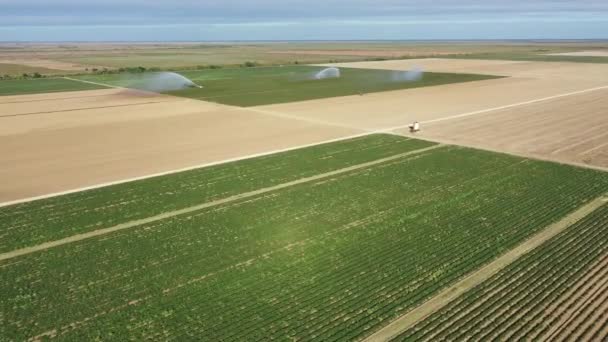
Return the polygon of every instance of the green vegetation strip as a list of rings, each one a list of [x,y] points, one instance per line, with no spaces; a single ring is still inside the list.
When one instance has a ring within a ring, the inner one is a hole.
[[[470,340],[547,340],[550,333],[570,309],[576,299],[562,296],[582,285],[578,282],[591,270],[593,265],[608,253],[608,205],[604,205],[560,234],[506,268],[485,282],[469,291],[445,307],[401,335],[397,340],[407,341]],[[603,340],[605,336],[595,336],[590,340]],[[568,335],[567,339],[575,339]]]
[[[80,82],[63,78],[45,78],[41,79],[8,80],[0,81],[0,96],[45,93],[58,92],[75,91],[99,89],[108,88],[101,85]]]
[[[429,142],[407,139],[392,135],[372,135],[249,159],[158,177],[86,191],[0,208],[0,254],[92,231],[173,211],[300,179],[435,145]]]
[[[34,337],[52,336],[64,340],[191,340],[233,340],[264,341],[272,339],[323,340],[351,340],[364,337],[413,308],[463,276],[485,264],[607,190],[608,176],[602,172],[449,146],[244,199],[0,262],[0,287],[4,337],[8,340],[22,340]]]
[[[203,88],[188,88],[183,90],[168,92],[173,95],[244,107],[333,97],[438,85],[491,79],[500,77],[487,75],[424,72],[423,78],[416,81],[403,81],[403,72],[396,71],[346,68],[340,68],[341,78],[316,80],[315,75],[325,68],[314,66],[287,66],[280,67],[243,68],[179,71],[182,75],[203,86]],[[150,86],[150,74],[116,74],[83,76],[79,79],[118,86],[144,89]]]
[[[235,195],[225,198],[192,206],[174,211],[166,212],[153,216],[120,224],[112,227],[104,228],[85,233],[73,235],[62,239],[48,242],[38,245],[0,254],[0,261],[9,259],[78,241],[111,233],[170,218],[175,216],[187,214],[211,207],[221,205],[243,199],[256,196],[301,184],[315,181],[360,169],[369,167],[408,156],[428,151],[437,148],[442,147],[442,145],[435,145],[430,147],[403,153],[388,157],[324,173],[309,177],[302,178],[289,182],[283,183],[273,186]]]

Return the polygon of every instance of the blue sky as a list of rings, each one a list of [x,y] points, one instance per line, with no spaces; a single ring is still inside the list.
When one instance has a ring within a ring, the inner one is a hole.
[[[155,41],[178,40],[182,41],[223,40],[320,40],[399,39],[608,39],[608,0],[418,0],[197,0],[0,0],[0,41]]]

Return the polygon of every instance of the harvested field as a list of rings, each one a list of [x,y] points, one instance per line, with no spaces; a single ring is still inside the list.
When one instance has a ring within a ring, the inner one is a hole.
[[[463,295],[400,336],[397,340],[409,341],[464,340],[524,340],[542,341],[549,340],[560,341],[569,340],[592,341],[605,340],[608,336],[608,316],[605,311],[608,300],[608,246],[604,243],[608,237],[608,205],[604,205],[582,220],[503,270],[493,277]]]
[[[482,147],[526,155],[542,157],[567,162],[575,162],[608,167],[608,115],[608,88],[573,96],[560,98],[545,102],[541,102],[515,108],[495,111],[490,113],[425,124],[421,137],[465,145]]]
[[[337,127],[331,127],[195,100],[166,96],[146,96],[114,89],[88,92],[47,94],[0,98],[0,106],[7,110],[0,119],[0,156],[0,178],[5,181],[0,189],[0,200],[5,201],[83,187],[260,153],[349,136],[361,131]],[[36,114],[36,108],[43,112],[49,107],[48,113]],[[7,116],[11,114],[29,114]]]
[[[559,53],[555,53],[547,54],[545,55],[552,56],[579,56],[600,57],[608,57],[608,51],[604,50],[592,50],[588,51],[567,52]]]
[[[0,96],[0,136],[28,133],[43,130],[52,130],[83,127],[112,123],[168,117],[222,109],[219,105],[169,96],[134,91],[123,89],[104,89],[91,91],[53,93],[22,96]]]
[[[64,340],[151,339],[260,340],[287,338],[307,340],[356,339],[364,337],[471,271],[488,262],[607,190],[608,176],[600,172],[464,148],[444,146],[393,136],[373,135],[367,137],[204,169],[84,192],[0,209],[10,226],[6,230],[25,247],[81,232],[123,224],[161,212],[166,216],[120,230],[0,261],[0,284],[6,338],[19,340],[52,337]],[[217,197],[230,200],[190,211],[180,210],[205,203]],[[39,216],[23,216],[21,211],[38,212]],[[261,191],[282,184],[286,186],[265,192]],[[3,249],[20,248],[17,243]]]

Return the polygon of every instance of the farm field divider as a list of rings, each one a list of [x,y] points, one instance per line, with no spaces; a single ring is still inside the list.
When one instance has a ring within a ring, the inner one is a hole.
[[[456,341],[465,339],[480,340],[545,340],[549,339],[588,340],[604,340],[608,335],[608,315],[594,315],[600,305],[605,308],[608,299],[602,295],[608,288],[608,216],[608,204],[604,204],[589,215],[512,264],[488,280],[467,292],[395,339],[399,341],[431,341],[447,339]]]
[[[465,148],[451,147],[437,149],[238,200],[7,260],[0,261],[0,289],[5,340],[22,340],[52,337],[61,340],[187,340],[191,339],[264,341],[269,339],[352,340],[367,336],[467,275],[608,190],[608,175],[600,172]]]

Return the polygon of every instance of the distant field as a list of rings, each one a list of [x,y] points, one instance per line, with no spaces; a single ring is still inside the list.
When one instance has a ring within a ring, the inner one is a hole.
[[[507,267],[493,277],[476,287],[401,335],[395,341],[434,341],[443,340],[458,341],[466,339],[476,341],[500,340],[511,341],[520,340],[545,341],[553,338],[582,341],[601,341],[608,337],[608,317],[605,312],[608,302],[605,283],[607,274],[608,248],[608,204],[600,208],[559,235]]]
[[[293,151],[280,154],[23,204],[0,209],[2,233],[12,235],[4,251],[127,222],[162,212],[165,216],[119,231],[1,261],[0,285],[4,339],[19,340],[55,337],[61,340],[189,340],[258,340],[281,339],[313,340],[356,339],[371,333],[461,277],[503,253],[546,226],[607,190],[608,176],[600,172],[464,148],[437,145],[394,136],[376,135]],[[237,195],[228,201],[189,212],[175,210]],[[286,187],[270,191],[258,192],[278,184]]]
[[[317,80],[313,76],[324,68],[313,66],[286,66],[284,67],[237,68],[209,70],[185,71],[179,73],[203,86],[203,89],[193,88],[178,91],[168,92],[174,95],[239,106],[250,106],[289,102],[340,96],[360,94],[454,83],[491,79],[498,76],[469,74],[433,73],[424,73],[422,80],[412,81],[398,80],[400,74],[394,71],[345,68],[341,68],[341,78]],[[80,77],[83,79],[110,84],[137,88],[142,86],[140,79],[142,75],[94,75]]]
[[[36,67],[24,65],[9,63],[0,63],[0,77],[5,75],[16,76],[20,76],[24,73],[32,74],[37,72],[41,74],[54,74],[61,73],[64,71],[52,69],[40,67]]]
[[[73,91],[99,89],[105,88],[103,86],[91,84],[60,78],[42,78],[40,79],[12,80],[6,80],[0,81],[0,96],[45,93],[68,91]]]
[[[124,44],[120,45],[104,44],[73,45],[57,47],[46,47],[47,53],[54,59],[71,63],[80,63],[86,65],[104,65],[110,67],[134,67],[138,66],[170,68],[204,65],[238,65],[250,60],[263,64],[292,64],[297,61],[301,63],[326,63],[331,60],[348,61],[357,61],[373,58],[402,58],[422,56],[439,56],[447,54],[484,53],[531,53],[540,52],[556,53],[578,49],[587,49],[606,45],[601,43],[585,42],[535,42],[527,41],[515,42],[435,41],[369,41],[355,42],[341,41],[334,42],[273,42],[227,43],[210,44],[196,43]],[[13,55],[20,50],[12,50]]]
[[[478,59],[501,60],[527,61],[548,62],[568,62],[591,63],[608,63],[608,57],[596,56],[579,56],[557,55],[548,55],[547,52],[528,53],[506,52],[500,53],[475,53],[471,54],[449,55],[444,57],[451,58]]]
[[[606,48],[606,41],[521,41],[334,41],[298,42],[198,43],[197,42],[121,43],[66,43],[52,44],[20,43],[0,43],[0,57],[9,60],[30,59],[34,56],[44,59],[51,63],[54,61],[72,66],[81,66],[81,71],[86,68],[157,67],[166,69],[187,68],[212,65],[240,65],[248,61],[256,62],[263,65],[293,64],[297,62],[303,64],[359,61],[380,58],[387,59],[471,54],[475,55],[496,54],[506,56],[512,54],[527,56]]]

